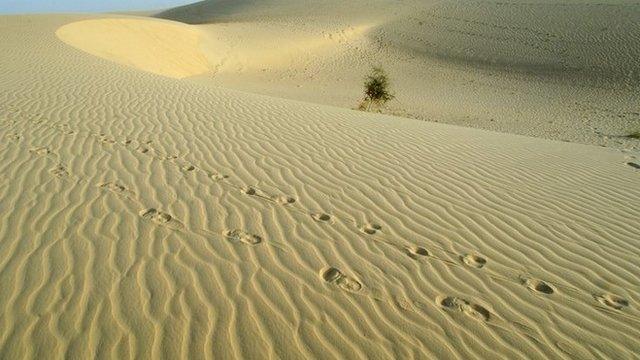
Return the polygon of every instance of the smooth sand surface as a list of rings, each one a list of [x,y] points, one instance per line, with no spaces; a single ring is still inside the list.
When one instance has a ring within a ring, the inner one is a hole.
[[[640,232],[640,152],[577,144],[447,125],[246,93],[212,85],[227,65],[213,63],[213,30],[239,32],[246,23],[202,24],[202,17],[191,18],[193,25],[122,16],[44,15],[0,17],[0,139],[0,358],[247,358],[251,359],[368,358],[470,359],[489,358],[631,359],[640,356]],[[272,24],[306,9],[296,1],[264,8],[222,1],[202,4],[231,12],[242,11],[258,20],[271,15]],[[203,53],[212,75],[175,79],[191,72],[172,57],[174,46],[184,46],[186,60]],[[347,44],[368,38],[375,16],[351,11],[363,19],[350,31],[329,33]],[[90,31],[74,34],[70,29],[99,29],[110,24],[121,40],[131,35],[131,43],[115,43]],[[501,113],[512,101],[493,110],[487,100],[496,92],[469,100],[469,111]],[[165,43],[194,30],[200,33],[198,52],[189,44]],[[317,43],[301,45],[300,52],[332,54],[321,35]],[[233,53],[248,74],[258,62],[242,60],[250,48]],[[292,28],[290,37],[315,39],[315,33]],[[525,79],[494,75],[499,83],[525,84]],[[294,63],[269,52],[270,66]],[[137,42],[149,45],[138,54],[128,53]],[[440,68],[445,80],[455,71],[443,64]],[[465,93],[449,101],[445,91],[442,102],[455,105]],[[218,50],[232,45],[220,36]],[[92,43],[68,46],[72,38]],[[489,85],[481,85],[471,92],[482,94]],[[595,89],[584,90],[603,103]],[[162,36],[148,44],[156,28]],[[339,29],[345,19],[333,14]],[[519,100],[533,108],[533,98]]]
[[[66,43],[91,54],[100,57],[156,74],[178,79],[201,74],[209,71],[209,63],[199,49],[200,35],[198,31],[180,23],[148,19],[111,18],[109,19],[94,19],[75,22],[62,26],[56,31],[56,35]]]

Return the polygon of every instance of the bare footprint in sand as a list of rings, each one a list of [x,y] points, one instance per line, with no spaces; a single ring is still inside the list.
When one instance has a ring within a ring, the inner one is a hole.
[[[50,153],[50,151],[48,148],[44,147],[36,147],[38,148],[33,148],[29,150],[31,153],[37,155],[42,156],[46,155]]]
[[[326,267],[320,271],[320,276],[325,282],[337,285],[337,286],[346,291],[353,292],[359,292],[362,288],[362,284],[358,281],[346,275],[340,270],[334,267]]]
[[[374,223],[369,223],[360,227],[360,231],[366,234],[371,235],[375,234],[382,229],[382,226]]]
[[[478,255],[474,254],[467,254],[459,257],[461,260],[465,265],[476,268],[481,268],[485,266],[487,262],[488,261],[484,258]]]
[[[313,213],[315,214],[311,214],[311,216],[315,221],[322,222],[327,222],[331,220],[331,216],[327,214],[321,213]]]
[[[228,230],[224,232],[224,234],[228,240],[233,242],[237,242],[249,245],[256,245],[262,242],[264,240],[260,236],[248,233],[242,230],[235,229],[237,230]]]
[[[482,306],[468,301],[464,299],[456,297],[450,296],[445,297],[440,297],[436,298],[436,304],[446,311],[451,311],[460,312],[464,314],[477,320],[485,321],[489,321],[491,318],[491,312]]]
[[[594,297],[602,304],[615,309],[620,310],[629,306],[629,301],[615,294],[608,293],[606,294],[598,295]]]

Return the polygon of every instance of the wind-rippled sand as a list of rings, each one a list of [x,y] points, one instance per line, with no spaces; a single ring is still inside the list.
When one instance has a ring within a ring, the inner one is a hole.
[[[238,92],[180,78],[199,73],[199,63],[176,63],[172,45],[136,49],[169,56],[138,57],[156,65],[141,72],[137,65],[99,53],[91,55],[85,45],[75,48],[61,41],[59,30],[81,21],[118,18],[135,29],[136,22],[155,21],[142,29],[183,27],[167,21],[118,16],[38,15],[0,17],[1,49],[0,70],[0,357],[5,358],[536,358],[636,358],[640,347],[639,277],[640,153],[483,131]]]

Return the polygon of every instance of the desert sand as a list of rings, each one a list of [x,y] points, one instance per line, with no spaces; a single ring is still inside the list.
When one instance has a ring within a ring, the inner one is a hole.
[[[637,141],[623,136],[638,123],[638,6],[617,1],[604,4],[412,2],[308,2],[277,0],[259,2],[208,1],[143,17],[119,14],[1,16],[0,97],[0,358],[247,358],[251,359],[368,358],[464,359],[479,358],[631,359],[640,357],[640,154]],[[398,100],[380,114],[350,110],[360,99],[362,77],[376,59],[388,69]],[[573,35],[553,17],[569,17],[580,31]],[[502,15],[500,28],[490,21]]]

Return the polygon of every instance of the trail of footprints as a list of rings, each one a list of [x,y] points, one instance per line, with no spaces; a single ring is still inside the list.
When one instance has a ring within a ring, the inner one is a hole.
[[[183,229],[185,226],[171,215],[153,208],[147,208],[139,211],[140,217],[146,220],[162,226],[166,226],[173,229]],[[232,243],[237,243],[249,245],[256,245],[263,242],[263,238],[239,229],[224,231],[221,235]],[[125,195],[129,200],[133,200],[140,206],[140,202],[130,197],[131,193],[125,186],[115,182],[108,182],[97,185],[102,189],[118,195]],[[179,159],[174,155],[150,154],[151,149],[149,147],[152,141],[139,142],[135,150],[143,154],[153,155],[156,159],[167,161]],[[103,145],[112,145],[121,144],[125,146],[131,145],[135,142],[129,138],[121,142],[114,138],[109,137],[103,133],[98,134],[89,134],[87,135],[94,138]],[[44,125],[54,129],[64,135],[74,135],[77,133],[70,129],[67,124],[51,126],[38,120],[32,122],[39,125]],[[60,164],[49,171],[54,177],[63,178],[70,175],[67,169],[64,165]],[[50,155],[53,152],[47,147],[33,147],[28,151],[33,155],[41,157]],[[285,205],[295,202],[295,199],[285,196],[267,197],[274,202]],[[217,173],[210,173],[209,176],[213,181],[220,181],[230,178],[226,175]],[[180,165],[180,170],[186,173],[197,169],[194,165],[188,164]],[[17,141],[22,138],[18,133],[14,133],[7,137],[13,141]],[[250,190],[246,193],[254,196],[258,193],[254,190]],[[264,194],[260,197],[266,197]]]
[[[464,298],[453,296],[437,296],[436,305],[445,311],[450,312],[461,313],[477,320],[490,321],[493,315],[487,308]],[[325,282],[350,293],[359,293],[363,288],[363,284],[353,277],[346,274],[337,267],[328,266],[320,270],[319,276]],[[251,186],[242,187],[226,182],[230,186],[239,189],[242,194],[271,202],[280,205],[288,205],[296,202],[295,198],[284,195],[271,195]],[[140,217],[161,226],[168,226],[174,229],[184,229],[183,225],[172,216],[154,208],[146,208],[139,212]],[[263,243],[264,239],[258,235],[252,234],[240,229],[224,230],[221,235],[232,243],[254,246]],[[520,283],[533,293],[545,296],[550,296],[558,292],[552,284],[542,280],[525,276],[520,276]],[[592,295],[594,299],[601,304],[616,310],[622,310],[630,305],[627,300],[613,293]],[[140,142],[136,141],[137,145],[134,150],[140,153],[152,156],[159,160],[170,161],[177,160],[179,156],[162,154],[149,148],[151,141]],[[460,265],[476,269],[483,269],[488,263],[486,258],[476,254],[464,254],[459,256]],[[412,259],[432,258],[436,259],[428,249],[420,246],[405,246],[401,249]],[[122,195],[129,192],[124,186],[114,182],[109,182],[98,186],[115,194]],[[382,231],[382,226],[375,223],[368,223],[358,227],[359,231],[366,235],[375,235]],[[315,222],[331,224],[335,217],[325,213],[306,212]],[[97,139],[101,144],[110,145],[120,144],[117,140],[109,137],[102,133],[97,135],[89,134]],[[63,165],[59,165],[50,171],[55,177],[64,178],[70,174]],[[208,176],[213,182],[222,182],[229,179],[228,175],[209,171]],[[46,147],[31,148],[31,153],[37,156],[46,156],[52,152]],[[201,170],[193,164],[178,164],[181,171],[185,173]],[[77,133],[70,129],[67,125],[63,124],[55,127],[64,135],[73,135]],[[635,169],[640,169],[640,164],[629,161],[627,165]],[[17,142],[21,137],[17,132],[8,137]],[[121,144],[128,147],[135,142],[127,138]]]

